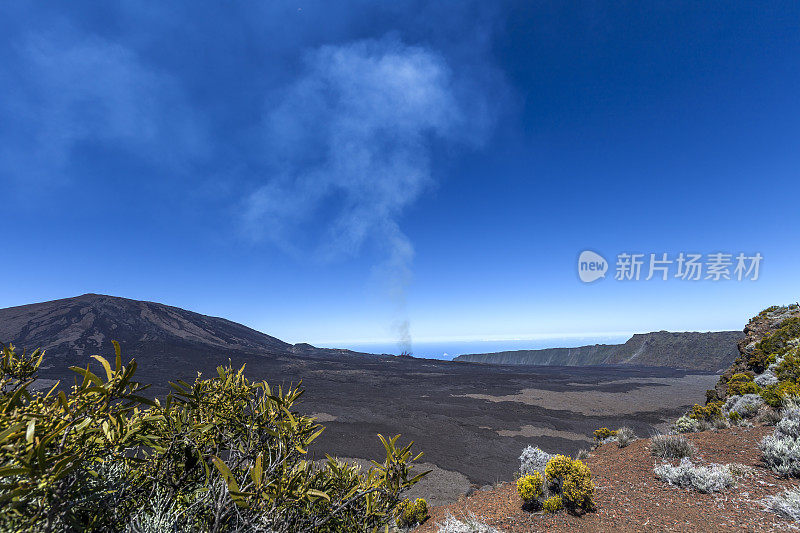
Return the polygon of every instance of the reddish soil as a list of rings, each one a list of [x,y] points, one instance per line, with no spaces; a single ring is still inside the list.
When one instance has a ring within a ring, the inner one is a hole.
[[[554,531],[572,532],[647,531],[719,532],[724,531],[786,531],[794,527],[789,522],[766,510],[760,500],[797,485],[797,481],[780,478],[767,469],[760,460],[758,442],[775,428],[764,426],[750,428],[738,427],[686,435],[698,448],[694,463],[740,463],[754,468],[748,475],[738,478],[736,485],[721,493],[705,494],[669,485],[653,476],[653,466],[661,460],[650,456],[649,439],[640,439],[622,450],[613,443],[604,445],[592,452],[586,463],[590,467],[596,487],[595,498],[598,511],[575,517],[563,511],[555,515],[522,511],[522,503],[512,483],[503,483],[488,491],[478,491],[456,503],[431,509],[431,518],[414,533],[436,532],[436,522],[443,521],[447,513],[459,517],[471,512],[488,524],[507,532]]]

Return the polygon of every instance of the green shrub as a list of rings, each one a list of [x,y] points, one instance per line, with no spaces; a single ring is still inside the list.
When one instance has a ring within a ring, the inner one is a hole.
[[[790,347],[789,341],[796,338],[800,337],[800,317],[793,317],[784,321],[779,329],[764,337],[760,342],[756,344],[756,349],[766,354],[776,354],[780,355],[786,352]]]
[[[593,503],[594,485],[591,479],[591,474],[589,468],[582,462],[574,459],[570,473],[566,477],[562,486],[562,499],[565,507],[577,511],[587,511],[593,509]]]
[[[549,487],[555,492],[560,493],[564,507],[573,512],[584,512],[592,510],[594,506],[593,502],[594,486],[589,468],[580,460],[573,460],[562,455],[555,455],[545,468],[545,473]]]
[[[742,420],[742,416],[737,412],[733,411],[729,413],[728,417],[731,422],[735,424],[741,421]]]
[[[776,311],[788,309],[784,306],[773,305],[763,310],[758,314],[761,316],[765,316]]]
[[[796,397],[800,397],[800,387],[798,384],[786,381],[781,381],[777,383],[763,388],[760,394],[765,403],[775,408],[780,408],[786,400]]]
[[[794,348],[793,350],[787,352],[775,369],[775,374],[779,381],[787,381],[795,384],[800,382],[800,354],[798,348]]]
[[[613,431],[605,427],[603,427],[593,431],[595,440],[601,442],[606,439],[617,435],[617,431]]]
[[[397,508],[397,526],[403,528],[410,528],[424,522],[428,517],[428,510],[427,503],[423,498],[419,498],[414,501],[407,499],[401,501]]]
[[[364,473],[332,458],[321,468],[306,460],[308,448],[324,429],[292,408],[303,392],[297,388],[272,390],[266,383],[246,380],[242,369],[219,367],[217,377],[172,383],[173,391],[162,403],[140,396],[147,387],[133,381],[136,361],[123,367],[119,347],[115,342],[116,360],[113,367],[105,358],[94,356],[104,371],[105,379],[86,368],[71,367],[82,378],[66,393],[55,388],[45,393],[32,390],[43,355],[38,351],[29,355],[4,347],[0,368],[0,463],[0,500],[4,507],[0,517],[0,531],[141,531],[148,528],[166,531],[367,531],[389,524],[403,492],[423,475],[411,477],[411,444],[398,448],[397,438],[382,438],[387,458]]]
[[[696,420],[701,420],[712,421],[716,419],[722,418],[722,410],[723,402],[713,402],[701,407],[699,404],[695,404],[688,416]]]
[[[752,353],[748,356],[747,363],[748,368],[749,368],[757,374],[763,373],[771,364],[775,362],[776,358],[775,354],[770,354],[766,353],[760,349],[755,348]]]
[[[563,509],[563,504],[562,499],[558,494],[547,499],[543,503],[543,511],[550,513],[555,513],[562,509]]]
[[[760,388],[753,382],[753,376],[749,373],[737,373],[731,377],[727,384],[728,395],[732,396],[736,395],[757,394],[760,392]]]
[[[552,457],[548,462],[545,468],[545,477],[551,491],[560,492],[561,484],[566,476],[571,472],[573,460],[569,457],[559,454]]]
[[[518,478],[516,485],[517,487],[517,491],[522,499],[527,502],[529,502],[542,496],[544,479],[541,473],[537,471],[532,474],[525,475]]]

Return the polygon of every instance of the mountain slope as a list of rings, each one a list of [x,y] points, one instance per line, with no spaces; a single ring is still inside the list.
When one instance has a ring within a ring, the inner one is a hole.
[[[95,294],[87,294],[76,297],[15,307],[0,309],[0,341],[30,350],[37,348],[47,349],[47,363],[60,367],[65,364],[84,364],[89,355],[113,353],[112,339],[122,344],[126,358],[136,357],[139,362],[157,362],[163,364],[174,358],[201,361],[211,356],[217,359],[232,356],[335,356],[356,354],[345,350],[319,349],[307,344],[293,345],[229,320],[208,316],[163,304]]]
[[[571,348],[555,348],[535,350],[522,350],[480,354],[467,354],[456,357],[455,361],[495,364],[576,366],[621,364],[626,365],[661,366],[709,371],[721,371],[729,366],[738,355],[737,342],[745,336],[742,332],[734,331],[712,332],[671,332],[662,331],[643,334],[635,334],[625,344],[613,345],[598,344]]]

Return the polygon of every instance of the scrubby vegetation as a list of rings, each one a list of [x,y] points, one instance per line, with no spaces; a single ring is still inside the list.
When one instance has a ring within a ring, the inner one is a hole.
[[[753,381],[754,378],[752,373],[748,372],[746,373],[737,373],[732,376],[728,383],[728,394],[733,395],[758,394],[760,389]]]
[[[543,503],[543,511],[550,513],[555,513],[564,508],[562,498],[558,495],[556,495],[546,499]]]
[[[704,493],[719,492],[734,484],[734,476],[726,466],[719,465],[703,466],[695,466],[689,458],[684,457],[678,466],[667,464],[655,465],[654,470],[656,477],[672,485],[693,489]]]
[[[760,444],[760,448],[764,461],[772,470],[780,475],[800,477],[800,405],[790,402],[782,412],[782,418],[777,424],[773,435],[765,437]]]
[[[632,428],[626,426],[621,428],[617,430],[616,440],[619,447],[622,448],[626,447],[632,442],[636,440],[637,438]]]
[[[696,404],[693,406],[691,412],[687,415],[691,418],[700,421],[713,421],[722,418],[722,409],[723,403],[719,401],[714,401],[703,406]]]
[[[793,521],[800,522],[800,488],[796,488],[791,490],[787,490],[776,496],[768,496],[764,501],[767,508],[782,517]]]
[[[594,509],[594,484],[591,479],[591,474],[589,469],[582,461],[561,455],[554,455],[548,463],[545,469],[545,476],[549,492],[556,495],[560,494],[564,507],[575,513],[586,512]]]
[[[517,479],[517,491],[521,498],[526,502],[531,502],[541,497],[543,493],[543,489],[544,479],[541,473],[537,471],[532,474],[527,474]]]
[[[661,458],[685,458],[692,457],[695,453],[694,446],[682,435],[665,435],[654,435],[651,439],[651,443],[650,447],[652,455]]]
[[[756,416],[764,402],[760,395],[756,394],[747,394],[743,395],[730,397],[726,402],[723,410],[732,421],[735,417],[747,419]]]
[[[761,395],[766,404],[767,404],[774,408],[778,408],[786,402],[794,398],[800,398],[800,386],[796,383],[785,381],[780,381],[762,389]]]
[[[551,455],[535,447],[527,446],[520,457],[521,471],[516,484],[517,491],[524,503],[524,508],[529,511],[543,509],[548,512],[556,512],[564,507],[573,513],[583,513],[594,509],[594,486],[589,468],[579,459],[573,459],[564,455]]]
[[[685,415],[677,419],[674,424],[674,428],[676,432],[681,433],[688,433],[698,431],[700,425],[697,420]]]
[[[623,427],[616,430],[611,430],[605,426],[594,431],[593,434],[595,442],[593,448],[611,442],[616,442],[620,448],[625,447],[637,439],[633,431],[630,427]]]
[[[331,458],[321,468],[306,460],[309,447],[324,428],[292,409],[303,393],[298,387],[274,390],[264,382],[252,382],[245,377],[244,368],[218,367],[218,376],[172,383],[173,391],[162,403],[141,396],[146,386],[133,381],[137,362],[123,366],[118,344],[114,364],[95,356],[106,377],[100,377],[89,368],[71,368],[81,377],[67,393],[55,386],[47,392],[36,392],[36,377],[44,353],[18,354],[12,346],[4,347],[0,368],[0,500],[5,508],[0,516],[0,531],[135,531],[139,532],[184,531],[371,531],[392,522],[403,492],[425,474],[411,477],[412,445],[397,446],[398,437],[383,439],[386,458],[365,472]]]
[[[538,447],[528,446],[523,450],[519,459],[520,461],[520,475],[522,476],[536,472],[544,473],[545,468],[552,456]]]
[[[473,515],[470,515],[461,519],[457,519],[448,513],[443,523],[437,523],[437,533],[502,533],[501,531],[488,525]]]
[[[603,427],[594,431],[594,437],[597,442],[602,442],[609,438],[617,435],[617,431],[613,431],[605,427]]]
[[[428,517],[428,508],[426,500],[419,498],[413,501],[409,499],[405,499],[401,501],[396,510],[397,518],[397,526],[401,528],[411,528],[424,522]]]

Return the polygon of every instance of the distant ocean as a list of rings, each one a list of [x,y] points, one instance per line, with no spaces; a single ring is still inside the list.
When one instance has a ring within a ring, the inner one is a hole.
[[[473,353],[485,353],[503,351],[537,349],[563,347],[573,347],[597,344],[618,344],[623,343],[629,339],[631,335],[614,335],[598,337],[571,337],[523,340],[492,340],[470,341],[428,342],[412,343],[412,355],[416,357],[433,359],[450,360],[459,355]],[[371,353],[382,353],[398,355],[403,351],[396,343],[341,343],[336,345],[322,344],[318,347],[339,348],[344,348],[356,351]]]

